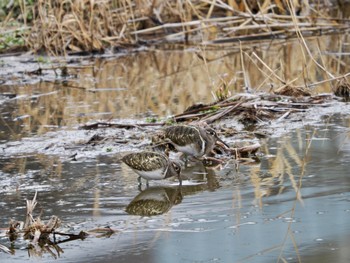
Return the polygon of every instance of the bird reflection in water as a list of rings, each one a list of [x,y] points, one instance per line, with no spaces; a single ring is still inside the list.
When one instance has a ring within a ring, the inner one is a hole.
[[[149,216],[160,215],[169,211],[172,206],[181,203],[183,198],[181,191],[181,186],[175,187],[177,188],[166,186],[168,187],[160,186],[150,187],[144,190],[135,197],[129,204],[126,208],[126,212],[132,215]]]
[[[196,165],[188,167],[184,170],[183,177],[185,185],[171,186],[152,186],[148,187],[143,190],[139,189],[141,191],[129,204],[126,208],[126,212],[131,215],[148,216],[160,215],[169,211],[173,206],[181,203],[185,195],[192,195],[204,191],[214,191],[220,187],[219,181],[216,175],[216,170],[211,168],[222,163],[216,160],[218,159],[206,157],[205,161],[197,163]]]

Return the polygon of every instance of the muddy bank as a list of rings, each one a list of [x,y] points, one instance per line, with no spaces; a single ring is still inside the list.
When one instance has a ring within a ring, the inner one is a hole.
[[[153,123],[121,119],[96,122],[78,126],[73,129],[65,129],[49,132],[44,134],[0,144],[1,151],[4,156],[24,156],[34,154],[56,155],[67,161],[74,160],[80,161],[91,158],[95,158],[100,155],[113,155],[123,152],[145,149],[151,145],[152,139],[165,125],[171,125],[168,121],[177,121],[177,123],[195,123],[199,121],[207,121],[218,133],[220,137],[233,147],[238,147],[247,144],[253,144],[262,138],[279,137],[293,130],[313,125],[335,114],[346,115],[350,113],[350,106],[340,98],[330,94],[325,94],[312,97],[295,98],[265,94],[239,94],[234,97],[232,105],[216,109],[208,114],[200,110],[195,114],[188,112],[170,117],[165,122]]]

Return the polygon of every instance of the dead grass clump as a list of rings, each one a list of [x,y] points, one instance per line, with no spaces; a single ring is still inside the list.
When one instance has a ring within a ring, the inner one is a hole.
[[[8,234],[9,234],[11,240],[15,240],[19,233],[23,233],[25,238],[26,239],[30,239],[35,245],[40,241],[47,239],[50,234],[54,232],[54,230],[58,228],[61,223],[60,219],[56,216],[52,216],[50,220],[46,224],[41,220],[39,215],[36,219],[33,216],[33,212],[37,204],[36,198],[38,193],[36,192],[32,200],[27,200],[27,209],[26,220],[24,224],[20,222],[12,220],[10,223]]]
[[[296,37],[297,29],[308,35],[345,30],[345,27],[340,20],[332,20],[324,14],[320,15],[316,9],[312,9],[314,13],[310,16],[298,16],[298,20],[293,19],[293,14],[306,14],[309,7],[308,0],[292,0],[286,1],[274,0],[246,1],[240,0],[218,1],[147,1],[125,0],[116,1],[106,0],[91,1],[87,0],[56,1],[52,0],[48,1],[38,0],[33,9],[33,23],[30,33],[26,39],[27,46],[34,52],[43,51],[50,54],[65,54],[70,51],[77,52],[82,51],[86,52],[103,51],[112,47],[131,47],[142,44],[167,43],[183,43],[207,46],[241,41],[269,39],[279,37]]]
[[[56,216],[53,215],[46,223],[40,219],[40,215],[34,219],[33,212],[37,204],[37,191],[32,200],[27,200],[27,209],[26,220],[25,222],[12,220],[6,233],[10,241],[13,243],[20,237],[28,241],[28,254],[32,257],[43,257],[44,254],[50,254],[53,258],[57,259],[63,251],[58,244],[75,240],[83,240],[91,235],[98,237],[109,236],[117,232],[109,227],[92,229],[86,232],[81,230],[78,234],[72,234],[57,231],[61,224],[61,220]],[[0,251],[11,254],[15,254],[14,246],[8,247],[4,245],[0,244]]]
[[[223,101],[227,99],[231,96],[231,93],[229,89],[231,84],[231,81],[229,82],[223,79],[221,79],[220,83],[217,88],[216,86],[213,96],[214,95],[216,101],[221,102],[219,101]]]
[[[67,50],[76,51],[101,51],[108,45],[114,44],[122,39],[124,43],[130,43],[131,39],[126,39],[124,33],[129,18],[124,12],[118,12],[118,6],[112,11],[113,5],[108,1],[94,1],[86,0],[64,1],[45,1],[41,0],[37,2],[34,11],[34,20],[31,33],[26,40],[31,49],[35,52],[42,51],[42,50],[52,54],[65,54]],[[129,6],[124,6],[122,10],[129,11]],[[125,4],[127,1],[120,1]]]
[[[295,97],[298,97],[311,96],[311,92],[307,89],[302,87],[288,86],[283,86],[274,91],[274,94],[279,95]]]
[[[345,77],[338,82],[335,90],[334,93],[336,96],[343,97],[345,101],[349,101],[350,99],[350,84]]]
[[[227,1],[234,9],[245,12],[250,12],[254,14],[258,13],[259,11],[263,11],[269,8],[273,12],[277,14],[290,15],[290,11],[288,5],[288,1],[294,6],[295,12],[298,16],[301,11],[305,11],[309,4],[307,3],[310,1],[302,0],[288,0],[289,1],[282,0],[238,0],[234,1]]]

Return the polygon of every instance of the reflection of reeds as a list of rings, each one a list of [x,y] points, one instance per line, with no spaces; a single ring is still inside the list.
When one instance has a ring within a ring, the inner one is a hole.
[[[311,139],[309,139],[305,145],[304,156],[303,154],[303,159],[300,160],[295,152],[291,147],[287,147],[289,152],[291,156],[294,156],[294,160],[300,165],[300,173],[298,182],[293,181],[292,185],[293,185],[294,190],[296,190],[296,198],[293,203],[292,209],[286,213],[290,213],[290,218],[294,218],[295,211],[297,203],[297,202],[301,202],[301,195],[300,193],[302,185],[302,180],[304,176],[307,162],[308,160],[308,153],[310,149],[311,145],[312,139],[315,133],[315,130],[312,135]],[[300,263],[300,257],[299,250],[292,231],[291,232],[292,223],[290,222],[289,221],[287,230],[283,241],[281,247],[280,253],[277,261],[283,260],[283,252],[288,236],[290,237],[294,247],[296,254],[297,257]]]
[[[77,73],[77,80],[69,80],[67,86],[45,82],[17,87],[12,87],[12,91],[18,95],[28,96],[17,100],[18,108],[13,114],[13,118],[24,116],[16,122],[19,130],[23,130],[29,133],[35,132],[41,134],[55,127],[70,126],[96,119],[122,118],[134,116],[150,112],[161,117],[181,112],[193,104],[202,101],[206,103],[212,101],[212,89],[223,79],[228,82],[224,93],[234,93],[243,91],[248,79],[252,90],[258,89],[265,91],[291,83],[296,86],[304,86],[305,81],[310,84],[320,81],[327,77],[314,63],[307,64],[305,68],[298,42],[292,42],[282,45],[277,42],[271,46],[261,43],[260,47],[247,45],[242,47],[244,52],[241,58],[239,46],[234,50],[212,51],[202,51],[201,57],[205,56],[205,60],[199,58],[198,54],[189,52],[174,52],[158,51],[134,54],[112,60],[97,60],[92,68],[68,69],[73,73]],[[334,56],[324,54],[324,50],[339,50],[339,44],[346,42],[348,37],[344,36],[332,36],[305,40],[315,59],[322,60],[324,67],[333,74],[343,74],[350,71],[346,59],[334,61]],[[332,91],[331,82],[323,82],[315,87],[310,85],[312,93]],[[303,76],[304,69],[308,72],[306,80]],[[2,87],[1,90],[7,90],[9,87]],[[80,88],[71,88],[78,85]],[[255,51],[249,51],[254,47]]]
[[[290,184],[295,193],[295,198],[290,209],[286,208],[287,211],[275,216],[278,218],[287,216],[287,218],[294,220],[294,215],[297,203],[303,204],[303,202],[301,194],[302,180],[305,173],[308,159],[308,154],[311,144],[310,137],[306,142],[301,139],[300,130],[297,133],[298,144],[292,145],[290,137],[285,137],[280,140],[277,147],[277,151],[274,158],[269,158],[268,169],[268,173],[261,177],[260,167],[253,167],[250,172],[251,181],[254,187],[255,199],[258,203],[261,209],[263,206],[263,197],[273,195],[281,194],[286,187],[286,184]],[[277,262],[284,261],[283,255],[284,247],[288,238],[290,239],[294,247],[296,256],[300,263],[300,255],[298,245],[293,234],[291,220],[288,225],[283,241],[278,247],[280,252]],[[265,154],[269,155],[269,149],[265,148]],[[304,150],[303,154],[300,154],[300,150]],[[294,149],[298,146],[298,150]]]
[[[301,160],[298,153],[294,147],[288,139],[289,138],[284,138],[282,142],[279,145],[275,157],[269,160],[269,169],[268,173],[262,176],[260,173],[260,168],[255,168],[257,167],[251,169],[251,181],[255,189],[255,197],[258,201],[260,208],[263,205],[262,198],[266,196],[275,195],[281,194],[285,188],[286,180],[288,179],[292,188],[293,188],[296,194],[296,199],[302,204],[302,197],[300,191],[300,178],[304,174],[305,164],[305,160]]]
[[[321,82],[331,76],[338,76],[349,72],[348,59],[338,55],[329,55],[325,51],[341,52],[348,41],[348,35],[306,38],[301,32],[317,30],[321,27],[342,28],[341,20],[329,19],[325,12],[321,13],[318,4],[312,11],[315,16],[312,24],[307,16],[284,15],[298,13],[298,9],[308,7],[305,1],[268,1],[254,1],[237,1],[202,3],[188,1],[143,3],[139,1],[97,1],[78,0],[70,2],[40,1],[36,4],[34,24],[28,42],[34,50],[45,47],[54,54],[65,52],[66,48],[73,50],[95,50],[110,45],[134,44],[141,40],[158,39],[162,40],[171,36],[189,36],[200,33],[201,39],[192,40],[200,52],[186,52],[173,50],[176,46],[170,46],[173,52],[159,51],[133,54],[110,61],[97,59],[91,68],[69,68],[70,73],[78,75],[77,81],[68,80],[69,85],[55,85],[47,82],[16,88],[18,95],[29,95],[28,99],[19,100],[19,107],[13,117],[24,117],[17,121],[19,129],[29,133],[35,132],[40,134],[50,130],[50,126],[57,127],[70,126],[96,118],[123,118],[148,112],[161,116],[178,113],[191,105],[200,101],[209,102],[213,90],[219,81],[227,84],[216,93],[217,98],[223,98],[229,94],[249,89],[268,91],[291,87],[290,94],[294,94],[293,86],[308,90],[304,94],[333,91],[332,81]],[[293,31],[298,40],[287,43],[283,41],[267,42],[260,38],[250,42],[242,42],[238,45],[233,44],[232,38],[242,36],[253,32],[257,34],[264,33],[279,32],[281,28],[287,32]],[[34,92],[48,95],[36,97]],[[109,88],[116,90],[102,91]]]

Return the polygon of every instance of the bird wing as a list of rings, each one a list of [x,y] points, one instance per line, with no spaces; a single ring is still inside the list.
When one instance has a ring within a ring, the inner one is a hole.
[[[194,143],[198,140],[200,136],[199,131],[195,127],[187,126],[171,126],[173,127],[166,128],[165,131],[165,136],[171,140],[171,141],[180,146],[185,146],[189,144],[190,143]]]
[[[167,160],[165,156],[164,155],[153,152],[142,152],[138,153],[132,153],[123,157],[122,161],[132,168],[136,170],[143,171],[151,171],[166,168],[167,164]]]

